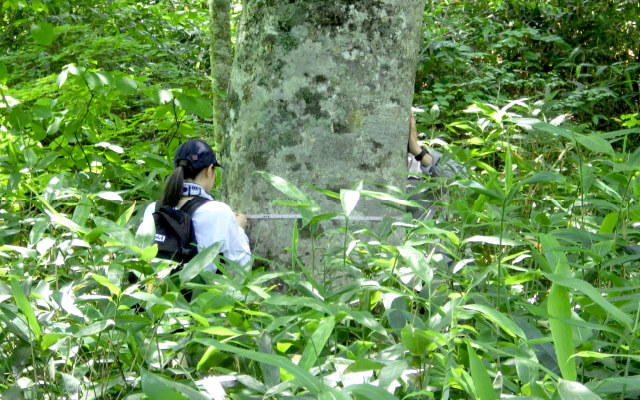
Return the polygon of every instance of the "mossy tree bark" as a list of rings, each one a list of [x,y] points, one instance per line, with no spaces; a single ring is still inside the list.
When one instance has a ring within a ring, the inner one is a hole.
[[[246,213],[281,213],[294,211],[271,206],[272,200],[285,197],[252,172],[260,169],[278,175],[299,186],[305,183],[336,191],[353,186],[355,181],[378,182],[403,187],[405,178],[401,171],[406,169],[405,160],[409,116],[421,30],[424,0],[311,0],[288,2],[269,0],[246,0],[239,27],[228,97],[230,111],[223,152],[225,197],[235,210]],[[250,221],[250,234],[256,253],[265,256],[276,256],[290,241],[291,225],[290,221]],[[355,210],[361,215],[381,215],[388,210],[363,204]],[[318,198],[324,212],[340,211],[339,202]]]
[[[213,121],[214,139],[218,150],[223,145],[222,140],[225,128],[228,108],[226,102],[226,94],[228,87],[231,68],[231,48],[230,25],[230,0],[209,0],[210,24],[210,33],[211,37],[210,56],[212,86],[213,98]]]

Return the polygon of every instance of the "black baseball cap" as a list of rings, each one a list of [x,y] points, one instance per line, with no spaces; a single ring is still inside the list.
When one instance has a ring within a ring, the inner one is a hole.
[[[214,150],[210,147],[208,143],[198,139],[191,139],[179,145],[176,150],[174,158],[174,167],[178,167],[179,161],[184,160],[188,161],[192,170],[197,171],[202,169],[211,165],[222,167],[222,165],[218,163]]]

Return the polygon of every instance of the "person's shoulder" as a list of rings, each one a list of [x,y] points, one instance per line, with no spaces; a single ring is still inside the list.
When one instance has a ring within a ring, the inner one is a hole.
[[[144,213],[147,214],[151,214],[155,212],[156,210],[156,203],[158,202],[153,201],[146,206],[145,209]]]
[[[202,213],[213,214],[228,214],[233,215],[232,209],[225,203],[220,201],[212,200],[206,202],[199,206],[195,213],[202,214]]]

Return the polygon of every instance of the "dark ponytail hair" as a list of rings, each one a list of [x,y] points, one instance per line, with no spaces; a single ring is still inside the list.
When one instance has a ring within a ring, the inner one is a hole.
[[[184,180],[187,179],[194,179],[203,168],[196,170],[192,170],[190,160],[179,160],[178,164],[166,181],[162,201],[162,206],[166,206],[175,207],[182,197]]]

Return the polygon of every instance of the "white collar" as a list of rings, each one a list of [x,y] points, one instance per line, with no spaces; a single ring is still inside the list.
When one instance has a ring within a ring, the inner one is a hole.
[[[195,183],[191,182],[184,182],[183,185],[182,196],[185,197],[199,196],[209,200],[213,200],[213,198],[199,185]]]

